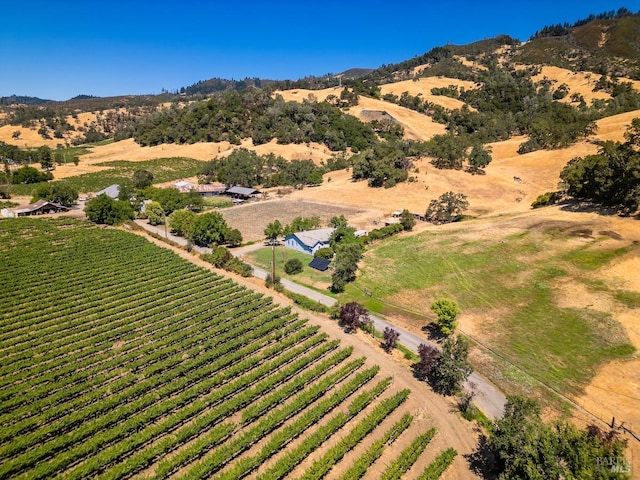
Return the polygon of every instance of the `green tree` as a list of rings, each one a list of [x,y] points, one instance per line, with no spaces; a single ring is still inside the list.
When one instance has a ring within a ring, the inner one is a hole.
[[[134,213],[130,203],[118,200],[113,200],[105,194],[102,194],[90,200],[85,205],[84,212],[90,221],[100,224],[115,225],[134,218]]]
[[[443,335],[448,336],[453,333],[457,326],[457,317],[460,312],[460,310],[456,302],[448,299],[440,299],[433,302],[430,308],[437,316],[436,324]]]
[[[492,160],[490,147],[486,147],[480,143],[474,143],[470,152],[468,160],[469,164],[469,171],[475,174],[480,173],[484,173],[484,169]]]
[[[357,269],[357,265],[362,255],[362,247],[358,242],[346,243],[338,244],[335,250],[335,257],[333,261],[333,268],[331,290],[334,292],[342,292],[348,282],[352,281],[355,277]]]
[[[466,156],[466,151],[468,147],[468,141],[465,137],[451,133],[436,135],[427,143],[428,147],[428,152],[433,158],[432,163],[436,168],[445,169],[461,169]]]
[[[290,275],[294,275],[302,272],[303,268],[303,264],[300,260],[296,258],[292,258],[292,259],[287,260],[284,266],[284,269],[286,273]]]
[[[467,210],[469,206],[466,195],[450,191],[443,194],[437,199],[431,201],[426,211],[425,216],[428,221],[437,224],[449,223],[459,220],[465,210]]]
[[[226,222],[221,214],[217,212],[209,212],[200,215],[195,219],[191,235],[192,242],[196,245],[204,247],[209,247],[213,245],[218,245],[224,243],[225,239],[225,233],[228,229]]]
[[[43,170],[48,171],[53,169],[53,157],[51,148],[47,146],[40,146],[37,151],[37,157],[40,164]]]
[[[146,204],[145,209],[145,213],[148,219],[148,224],[156,226],[164,224],[165,220],[165,213],[160,203],[155,201],[151,201]]]
[[[142,169],[134,171],[132,179],[135,188],[142,189],[151,186],[153,182],[154,176],[152,172]]]
[[[168,225],[172,233],[179,236],[190,238],[195,220],[197,216],[194,212],[188,210],[180,209],[181,210],[176,210],[169,215],[168,220]]]
[[[28,165],[25,165],[13,171],[11,178],[11,184],[28,184],[45,182],[54,178],[51,172],[42,172],[35,168]]]
[[[241,232],[237,229],[233,229],[229,228],[224,233],[224,242],[232,247],[236,247],[242,244],[242,236]]]
[[[282,225],[280,221],[276,219],[272,222],[268,224],[264,231],[265,238],[268,240],[273,241],[277,240],[279,236],[283,234],[283,229]]]
[[[69,207],[75,204],[78,198],[78,191],[68,183],[64,182],[56,182],[52,183],[45,183],[38,186],[35,191],[32,200],[33,203],[39,199],[43,199]]]
[[[433,370],[432,381],[435,390],[445,395],[451,395],[459,391],[464,381],[468,378],[472,371],[472,369],[468,361],[469,345],[467,341],[461,336],[454,337],[450,336],[443,342],[442,349],[438,362]]]
[[[410,213],[408,209],[404,209],[401,213],[400,218],[400,223],[405,231],[409,231],[412,230],[415,225],[416,221],[414,215]]]
[[[336,228],[347,227],[348,225],[348,221],[344,215],[339,215],[341,216],[335,216],[330,219],[329,226],[338,229]]]

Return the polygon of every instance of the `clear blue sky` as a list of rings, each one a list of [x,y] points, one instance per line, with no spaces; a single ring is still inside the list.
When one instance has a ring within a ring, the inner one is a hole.
[[[163,88],[172,90],[214,77],[233,79],[256,77],[272,79],[295,79],[310,75],[337,73],[353,67],[373,68],[405,60],[447,43],[464,44],[504,33],[524,41],[545,25],[576,21],[589,15],[625,7],[634,12],[640,11],[640,0],[597,1],[585,0],[491,1],[413,0],[363,1],[307,0],[303,1],[255,0],[168,1],[164,0],[61,1],[5,0],[0,11],[0,96],[25,95],[64,101],[79,94],[106,96],[129,94],[159,93]]]

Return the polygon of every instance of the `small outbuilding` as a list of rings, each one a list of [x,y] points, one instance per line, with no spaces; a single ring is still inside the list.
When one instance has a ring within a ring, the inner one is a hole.
[[[253,198],[261,193],[261,192],[253,188],[249,187],[239,186],[237,185],[226,189],[225,194],[237,199],[247,200],[248,199]]]
[[[185,181],[175,182],[174,186],[179,192],[184,193],[194,192],[198,193],[201,197],[207,197],[216,196],[225,193],[227,187],[223,184],[218,182],[209,184],[194,184],[190,182]]]

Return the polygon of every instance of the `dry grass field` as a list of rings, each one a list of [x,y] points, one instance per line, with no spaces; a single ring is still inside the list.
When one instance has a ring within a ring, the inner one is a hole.
[[[259,241],[264,240],[264,230],[269,222],[277,219],[284,225],[288,224],[296,217],[312,217],[316,216],[320,218],[322,226],[327,226],[330,219],[335,216],[344,215],[353,226],[370,226],[372,221],[380,216],[380,212],[376,210],[331,203],[307,200],[294,200],[287,198],[269,200],[249,203],[220,211],[229,225],[240,230],[244,241]]]

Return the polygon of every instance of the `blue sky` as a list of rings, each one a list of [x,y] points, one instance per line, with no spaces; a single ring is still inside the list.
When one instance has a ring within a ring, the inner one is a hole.
[[[0,96],[25,95],[62,101],[80,94],[103,96],[158,93],[163,89],[172,90],[214,77],[233,79],[252,77],[275,79],[297,79],[305,76],[339,72],[356,67],[374,68],[408,59],[441,45],[468,43],[504,33],[524,41],[545,25],[576,21],[589,15],[625,7],[635,12],[640,11],[640,1],[540,0],[534,2],[506,1],[414,1],[410,0],[378,1],[319,0],[313,1],[243,0],[181,1],[177,0],[45,1],[2,2],[0,36]]]

